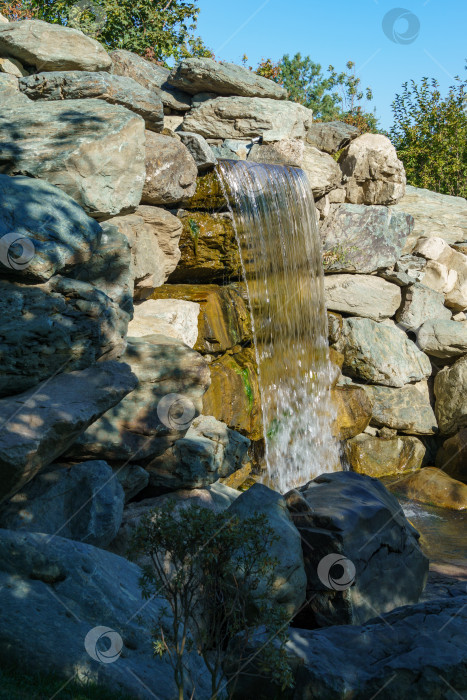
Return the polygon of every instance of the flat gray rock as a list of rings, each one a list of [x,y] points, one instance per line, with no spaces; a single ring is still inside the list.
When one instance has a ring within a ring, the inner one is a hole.
[[[18,104],[8,99],[0,108],[0,158],[3,174],[22,175],[43,179],[63,190],[95,218],[106,218],[136,208],[140,202],[145,172],[144,122],[142,118],[119,105],[111,105],[102,100],[65,100],[54,102],[37,101]]]
[[[242,139],[262,136],[263,142],[269,143],[286,139],[304,139],[306,135],[306,130],[312,121],[312,111],[297,103],[266,98],[250,97],[220,97],[201,102],[185,116],[182,127],[183,131],[198,133],[206,138],[225,139]]]
[[[104,548],[113,540],[119,529],[123,515],[124,493],[122,486],[109,465],[103,461],[92,461],[74,465],[57,465],[38,474],[6,503],[0,509],[0,528],[44,533],[81,541],[95,546]]]
[[[418,542],[419,535],[406,518],[396,498],[376,479],[351,472],[338,472],[322,475],[296,490],[292,490],[285,496],[292,519],[301,534],[307,581],[307,606],[296,623],[305,626],[321,626],[363,623],[377,614],[382,614],[398,606],[418,602],[426,581],[428,570],[428,560],[421,551]]]
[[[56,273],[68,270],[79,263],[88,263],[101,240],[102,230],[98,223],[87,215],[74,200],[58,188],[42,180],[20,176],[12,177],[0,174],[0,196],[2,203],[0,210],[0,269],[2,276],[29,282],[45,282]]]
[[[215,61],[209,58],[188,58],[182,60],[172,71],[167,80],[172,86],[180,88],[193,95],[204,92],[211,92],[218,95],[269,98],[283,100],[287,99],[287,90],[276,83],[259,75],[241,66],[231,63]]]
[[[401,212],[395,212],[393,207],[379,206],[367,206],[360,204],[331,205],[331,211],[321,226],[321,235],[325,255],[325,272],[343,272],[367,274],[393,266],[401,255],[404,244],[413,227],[413,218]]]
[[[116,555],[84,543],[69,540],[58,536],[52,539],[48,535],[0,530],[0,664],[21,667],[28,658],[28,671],[59,674],[65,683],[74,675],[80,682],[93,681],[117,694],[141,700],[173,700],[177,693],[170,664],[154,655],[151,634],[160,614],[167,605],[163,598],[155,597],[143,601],[138,581],[142,571],[138,566]],[[187,657],[189,669],[196,680],[196,698],[209,700],[211,694],[206,669],[199,656]],[[191,696],[193,690],[188,680],[187,689]],[[170,624],[171,617],[166,616],[166,624]]]
[[[429,359],[407,336],[404,331],[394,325],[379,323],[367,318],[344,318],[342,334],[334,348],[344,355],[344,369],[347,374],[358,379],[386,386],[401,387],[406,384],[424,379],[431,375],[431,364]]]
[[[121,361],[128,363],[139,381],[139,387],[87,429],[70,449],[66,456],[75,459],[103,459],[119,464],[127,462],[139,464],[165,452],[176,440],[185,434],[194,418],[202,411],[202,398],[210,383],[209,366],[202,356],[179,340],[158,335],[141,338],[129,338],[127,350]]]
[[[28,97],[33,100],[45,100],[50,101],[76,99],[100,99],[112,104],[120,105],[139,115],[144,119],[146,128],[158,132],[162,131],[164,127],[163,105],[158,95],[145,88],[129,77],[124,77],[103,72],[73,71],[60,71],[54,72],[39,73],[23,78],[19,82],[19,88]]]
[[[351,141],[359,136],[360,130],[356,127],[342,122],[337,121],[333,122],[316,122],[311,125],[308,132],[306,141],[318,149],[329,154],[334,154],[349,144]]]
[[[147,60],[138,55],[126,50],[119,49],[111,52],[112,65],[110,71],[113,75],[125,76],[131,78],[138,83],[158,96],[165,107],[181,112],[188,111],[191,107],[191,95],[170,85],[167,81],[170,71],[164,67]]]
[[[24,285],[0,280],[0,397],[24,391],[59,372],[84,369],[101,359],[118,359],[125,350],[129,315],[106,295],[88,283],[55,275],[47,283],[39,285]]]
[[[378,320],[392,317],[399,307],[401,302],[401,293],[399,287],[376,276],[362,275],[340,274],[336,275],[326,275],[324,280],[326,308],[337,311]]]
[[[0,399],[0,416],[2,427],[0,435],[0,501],[11,497],[40,471],[62,455],[67,449],[88,426],[135,388],[138,381],[126,364],[115,362],[103,362],[84,370],[58,374],[42,384],[14,397]]]
[[[38,20],[23,20],[0,25],[0,54],[13,57],[28,65],[32,66],[38,71],[77,70],[97,71],[108,70],[111,65],[111,60],[107,52],[101,44],[78,30]]]
[[[228,509],[228,513],[243,520],[258,514],[266,516],[268,525],[273,531],[276,539],[268,549],[268,556],[276,558],[278,563],[274,571],[274,591],[273,598],[276,603],[284,608],[290,616],[294,615],[305,602],[307,583],[301,543],[301,537],[288,511],[286,501],[282,495],[262,484],[257,483],[239,496]],[[265,593],[260,584],[258,590],[259,594]]]
[[[202,488],[214,483],[219,479],[228,476],[245,465],[250,440],[213,417],[200,415],[191,422],[184,436],[176,440],[172,447],[149,463],[146,467],[150,473],[150,485],[171,490],[189,488]],[[187,403],[186,407],[187,413],[190,407]],[[179,411],[183,407],[179,404]]]

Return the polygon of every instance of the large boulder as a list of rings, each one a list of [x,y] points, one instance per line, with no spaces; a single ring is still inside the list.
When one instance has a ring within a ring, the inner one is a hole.
[[[143,204],[160,205],[169,205],[183,202],[195,194],[196,186],[196,178],[198,173],[196,164],[188,149],[176,138],[146,131],[146,176],[141,200]]]
[[[144,120],[120,105],[111,105],[101,100],[68,100],[53,102],[30,102],[23,104],[12,104],[8,101],[0,109],[0,156],[3,174],[25,175],[46,180],[62,189],[95,218],[108,218],[121,212],[134,209],[140,202],[145,176]]]
[[[12,398],[0,398],[0,412],[2,428],[0,435],[0,501],[10,497],[31,480],[39,471],[62,455],[85,429],[110,408],[118,403],[136,387],[137,380],[127,365],[115,362],[103,362],[85,370],[56,375],[42,384]]]
[[[159,207],[146,206],[140,205],[133,214],[115,217],[104,223],[114,225],[128,239],[131,250],[131,260],[130,271],[134,284],[136,298],[144,298],[150,295],[154,289],[164,283],[177,266],[181,254],[178,245],[182,229],[180,221],[167,210]]]
[[[32,286],[0,281],[0,396],[21,392],[61,371],[84,369],[98,360],[107,359],[118,359],[124,352],[129,315],[121,310],[119,306],[103,293],[88,283],[62,277],[56,275],[46,283]]]
[[[467,241],[467,200],[463,197],[458,197],[442,194],[425,189],[407,186],[405,195],[395,207],[396,211],[404,212],[413,216],[415,223],[413,230],[407,240],[404,252],[411,252],[420,237],[439,237],[450,244]]]
[[[237,345],[248,345],[252,339],[251,321],[249,312],[240,290],[233,286],[201,285],[183,285],[167,284],[155,290],[151,299],[182,299],[200,304],[200,312],[198,318],[198,339],[193,348],[202,353],[224,353]]]
[[[407,384],[400,388],[396,388],[366,384],[361,387],[368,396],[373,405],[371,423],[378,427],[386,427],[409,434],[420,435],[430,435],[437,432],[437,421],[430,400],[429,386],[425,380],[414,384]]]
[[[426,449],[422,442],[415,437],[410,436],[378,437],[362,433],[348,440],[345,446],[346,457],[352,471],[377,478],[415,471],[420,469],[425,455]]]
[[[401,302],[401,292],[399,287],[376,276],[362,275],[338,274],[340,275],[328,275],[324,278],[326,307],[332,310],[369,318],[376,321],[386,318],[392,317],[399,307]]]
[[[180,88],[193,95],[205,92],[213,93],[218,95],[269,98],[284,100],[287,98],[287,90],[278,84],[255,73],[242,66],[225,62],[218,62],[208,58],[185,58],[172,71],[168,78],[168,83],[175,87]]]
[[[417,336],[417,344],[422,351],[429,355],[437,358],[446,359],[458,357],[467,354],[467,321],[460,322],[449,320],[433,319],[425,322],[418,331]]]
[[[352,377],[363,379],[369,382],[386,386],[401,387],[406,384],[424,379],[431,375],[431,364],[429,358],[422,352],[416,346],[399,327],[384,323],[379,323],[367,318],[346,318],[343,322],[343,327],[341,336],[335,345],[336,349],[344,355],[344,370]]]
[[[300,104],[288,101],[279,101],[267,98],[249,97],[219,97],[199,103],[188,113],[183,122],[183,131],[199,133],[206,138],[227,139],[244,138],[262,136],[263,142],[268,143],[286,139],[305,138],[306,130],[312,119],[312,112]]]
[[[128,327],[128,336],[133,337],[141,337],[159,334],[178,339],[193,349],[198,337],[198,318],[200,310],[200,305],[196,303],[179,299],[150,299],[137,305],[134,310],[134,316]]]
[[[154,458],[146,467],[150,475],[149,482],[151,486],[168,490],[205,487],[215,482],[221,478],[226,477],[244,466],[250,441],[239,433],[230,429],[223,423],[210,416],[200,415],[191,422],[185,435],[177,440],[173,445],[161,455]]]
[[[306,141],[319,150],[332,155],[336,153],[346,146],[360,134],[360,130],[357,127],[338,121],[332,122],[315,122],[311,124],[308,130]]]
[[[294,670],[295,686],[290,695],[282,694],[279,697],[292,697],[296,700],[368,700],[376,697],[380,700],[412,700],[416,698],[441,698],[451,700],[462,697],[467,687],[466,674],[467,653],[466,649],[467,599],[464,589],[459,595],[402,607],[387,614],[378,616],[361,626],[349,625],[317,630],[290,629],[286,649],[287,659]],[[262,670],[262,648],[267,640],[266,633],[256,635],[248,651],[255,652],[254,663],[246,666],[235,680],[234,700],[241,700],[246,697],[275,697],[279,687],[266,679]]]
[[[405,287],[402,293],[402,303],[397,313],[396,318],[400,327],[410,331],[417,331],[428,319],[451,319],[451,312],[444,305],[444,296],[439,292],[428,287],[420,283],[416,282]]]
[[[187,283],[192,284],[222,282],[226,279],[242,279],[241,262],[232,218],[229,213],[211,213],[203,211],[192,211],[178,210],[177,215],[183,226],[180,242],[180,261],[170,277],[170,283]]]
[[[256,162],[289,165],[303,169],[307,175],[314,197],[320,198],[330,191],[339,187],[342,179],[342,174],[338,165],[332,157],[299,139],[284,139],[274,143],[263,145],[256,144],[251,148],[248,159]]]
[[[413,225],[412,216],[394,212],[392,208],[380,206],[368,206],[353,204],[331,205],[331,211],[321,226],[321,235],[325,256],[325,271],[330,272],[343,272],[367,274],[393,266],[400,256],[407,237]]]
[[[142,337],[129,339],[127,350],[122,359],[129,364],[139,381],[138,387],[122,401],[89,427],[72,446],[66,455],[73,459],[103,459],[120,465],[126,462],[139,464],[161,454],[186,432],[194,418],[202,411],[202,397],[210,382],[208,365],[202,357],[179,340],[159,335]]]
[[[264,436],[262,420],[261,399],[258,378],[257,364],[254,349],[250,347],[244,348],[240,346],[229,351],[220,357],[216,358],[210,364],[211,384],[203,398],[203,413],[212,416],[245,435],[251,440],[262,440]]]
[[[124,501],[124,491],[119,481],[108,464],[103,461],[92,461],[72,466],[66,465],[57,465],[49,470],[44,470],[15,494],[10,501],[2,505],[0,512],[0,528],[44,533],[81,541],[100,547],[108,545],[116,536],[122,520]]]
[[[379,205],[386,205],[395,204],[405,195],[406,179],[403,163],[397,157],[396,150],[387,137],[379,134],[366,133],[353,140],[338,159],[346,185],[346,197],[348,202],[356,204]]]
[[[134,277],[132,273],[132,258],[130,244],[127,237],[121,233],[118,228],[105,221],[102,225],[102,234],[99,246],[94,250],[90,260],[75,266],[68,273],[70,277],[90,284],[102,292],[119,305],[120,309],[126,313],[131,319],[133,311]]]
[[[115,75],[129,77],[159,97],[165,107],[182,112],[191,109],[191,96],[184,92],[170,85],[167,81],[170,71],[164,67],[147,60],[140,56],[132,52],[123,49],[119,49],[111,52],[110,56],[112,60],[111,73]]]
[[[56,187],[42,180],[22,176],[12,177],[0,174],[0,195],[2,203],[0,211],[0,269],[1,275],[31,282],[45,282],[57,272],[66,271],[78,263],[88,263],[100,243],[102,231],[98,223],[87,215],[73,199]]]
[[[165,624],[170,625],[171,618],[164,613],[168,604],[162,597],[152,596],[150,600],[143,600],[139,583],[141,571],[138,566],[114,554],[84,543],[44,534],[1,530],[0,538],[0,664],[21,667],[27,657],[29,672],[45,674],[54,673],[63,677],[64,683],[76,676],[77,681],[98,683],[119,697],[123,696],[147,700],[154,699],[154,688],[160,700],[172,700],[178,692],[173,679],[173,670],[168,660],[153,656],[152,632],[161,615],[165,618]],[[201,661],[188,655],[187,686],[190,696],[194,691],[190,684],[189,672],[196,680],[196,695],[202,700],[211,697],[210,684],[205,683],[207,672]]]
[[[467,483],[467,429],[463,428],[455,435],[445,441],[436,456],[435,466],[442,470],[453,478],[462,482]]]
[[[38,71],[51,71],[72,70],[97,71],[108,70],[111,65],[111,60],[107,52],[101,44],[78,30],[37,20],[24,20],[0,25],[0,54],[16,58],[25,64],[33,66]]]
[[[301,607],[305,601],[307,580],[303,558],[300,535],[288,511],[286,501],[282,495],[262,484],[256,483],[251,488],[244,492],[232,503],[227,512],[232,516],[244,520],[259,514],[267,517],[267,525],[273,532],[276,539],[268,549],[268,555],[277,560],[271,594],[274,601],[279,605],[292,617]],[[264,591],[264,587],[260,584],[256,592],[261,595]]]
[[[432,467],[427,467],[422,469],[417,473],[403,478],[394,483],[391,488],[395,493],[413,501],[443,508],[447,508],[455,510],[467,510],[467,485],[453,478],[440,469]]]
[[[145,120],[146,128],[157,132],[163,130],[164,126],[163,106],[159,97],[130,78],[113,75],[103,72],[73,71],[55,71],[35,74],[21,79],[19,83],[20,90],[32,100],[43,100],[52,101],[57,100],[94,99],[100,99],[112,104],[120,105],[141,116]]]
[[[307,604],[297,623],[308,627],[350,623],[359,625],[377,614],[381,614],[401,605],[417,603],[423,590],[428,572],[428,561],[418,545],[418,534],[405,517],[398,502],[378,480],[350,472],[337,472],[320,476],[296,490],[290,491],[285,498],[294,523],[300,532],[307,576]]]
[[[434,390],[436,399],[435,410],[440,431],[443,435],[450,435],[467,426],[467,355],[459,359],[451,366],[444,367],[435,377]]]

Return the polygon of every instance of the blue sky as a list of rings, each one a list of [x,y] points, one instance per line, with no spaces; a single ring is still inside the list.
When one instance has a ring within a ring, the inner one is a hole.
[[[343,69],[348,60],[354,61],[363,86],[371,86],[374,94],[373,105],[383,128],[389,128],[392,122],[391,103],[404,82],[411,79],[419,80],[424,74],[438,79],[444,92],[453,81],[452,77],[456,75],[467,77],[464,67],[467,56],[467,0],[398,0],[369,0],[334,0],[328,3],[314,0],[197,0],[201,11],[197,31],[219,60],[227,60],[239,63],[244,52],[248,57],[250,65],[255,67],[262,58],[267,57],[277,60],[285,53],[295,54],[298,50],[304,55],[308,54],[325,68],[331,63],[337,69]],[[390,11],[399,8],[393,15],[400,17],[394,21],[390,15],[386,21],[386,28],[392,40],[383,32],[383,19]]]

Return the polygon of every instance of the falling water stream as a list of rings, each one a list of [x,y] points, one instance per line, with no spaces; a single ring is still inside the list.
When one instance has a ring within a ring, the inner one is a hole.
[[[340,469],[338,442],[332,438],[331,428],[335,415],[330,393],[332,370],[329,359],[321,252],[312,193],[305,173],[299,169],[286,166],[224,160],[219,162],[218,173],[233,215],[252,315],[254,337],[258,364],[266,447],[265,459],[270,481],[282,492],[304,483],[322,473]]]

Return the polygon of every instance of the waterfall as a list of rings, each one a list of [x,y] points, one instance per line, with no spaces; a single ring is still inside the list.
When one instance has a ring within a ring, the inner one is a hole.
[[[257,356],[266,447],[265,457],[270,483],[282,493],[323,473],[340,469],[338,443],[332,436],[331,426],[336,414],[330,394],[332,371],[329,356],[321,251],[312,193],[305,173],[298,168],[241,161],[222,160],[218,166],[218,174],[233,215],[252,315],[253,331]]]

